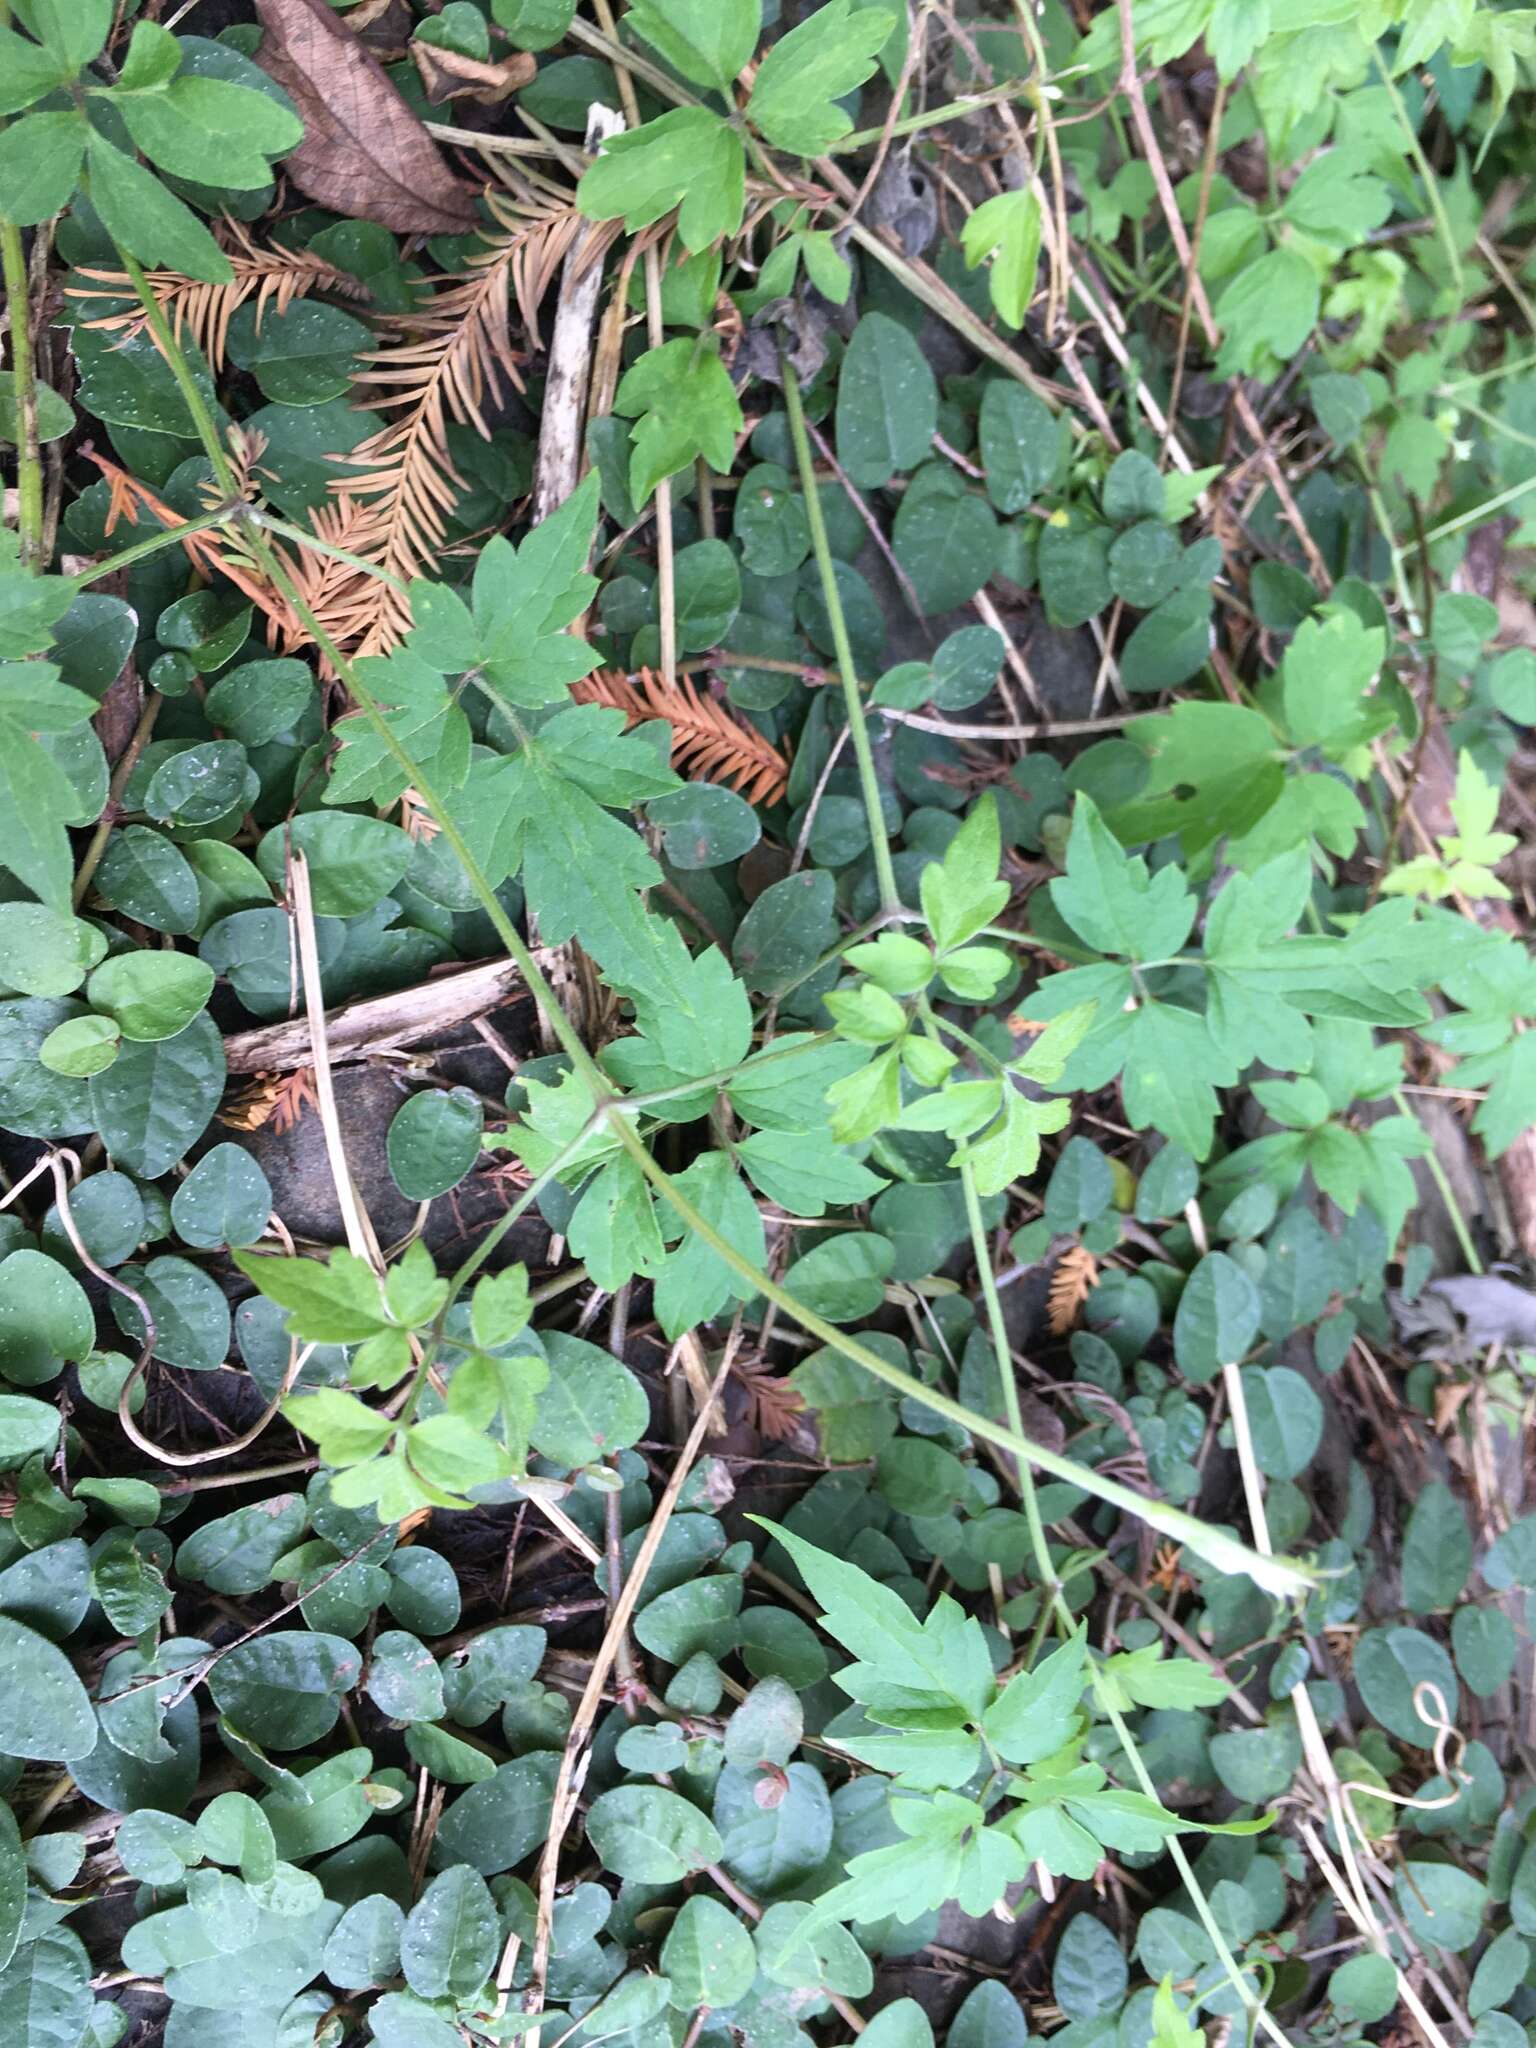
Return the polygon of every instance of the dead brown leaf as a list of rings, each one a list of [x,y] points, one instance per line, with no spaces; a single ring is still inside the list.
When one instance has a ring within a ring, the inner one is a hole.
[[[402,58],[408,49],[415,21],[407,0],[361,0],[347,11],[346,26],[383,63],[392,63]]]
[[[495,105],[530,82],[536,71],[536,59],[526,52],[515,52],[495,62],[482,61],[453,50],[417,39],[409,47],[429,100],[433,105],[465,96],[482,105]]]
[[[401,233],[458,233],[475,226],[474,191],[455,175],[381,65],[322,0],[255,0],[264,34],[257,60],[293,100],[306,128],[303,140],[283,165],[297,187],[316,202],[349,217],[370,219]]]

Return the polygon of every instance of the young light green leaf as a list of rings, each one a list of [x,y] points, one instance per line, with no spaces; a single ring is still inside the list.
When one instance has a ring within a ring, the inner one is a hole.
[[[854,8],[852,0],[826,0],[822,6],[773,44],[760,64],[747,110],[754,127],[774,146],[808,156],[818,155],[850,132],[854,123],[836,102],[857,88],[874,71],[877,54],[891,33],[892,15],[883,7]]]

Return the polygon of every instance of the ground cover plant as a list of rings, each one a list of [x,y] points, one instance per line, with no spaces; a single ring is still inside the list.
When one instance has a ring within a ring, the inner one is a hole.
[[[1530,1421],[1536,1338],[1536,973],[1529,950],[1536,702],[1534,11],[1461,0],[0,0],[0,443],[0,1775],[0,2038],[34,2047],[809,2048],[863,2034],[873,2048],[1219,2048],[1228,2041],[1521,2046],[1536,2016]]]

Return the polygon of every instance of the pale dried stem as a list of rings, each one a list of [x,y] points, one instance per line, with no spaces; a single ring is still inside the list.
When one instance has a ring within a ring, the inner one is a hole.
[[[602,238],[590,228],[573,242],[565,261],[548,356],[530,523],[537,525],[569,497],[578,483],[582,465],[584,420],[592,358],[592,334],[602,283],[602,262],[592,259],[594,244]],[[606,138],[624,128],[621,116],[597,103],[589,109],[586,144],[589,151],[597,151]]]
[[[349,1249],[382,1276],[385,1263],[373,1227],[359,1199],[346,1155],[333,1086],[311,887],[307,860],[301,849],[293,848],[289,860],[290,890],[315,1078],[317,1105],[330,1169]]]
[[[406,1047],[460,1024],[472,1023],[522,993],[520,972],[510,960],[501,960],[476,966],[390,994],[358,1000],[324,1013],[326,1042],[332,1064],[360,1060],[379,1052]],[[314,1060],[314,1041],[308,1015],[232,1035],[225,1039],[226,1065],[231,1074],[284,1071],[310,1066]]]

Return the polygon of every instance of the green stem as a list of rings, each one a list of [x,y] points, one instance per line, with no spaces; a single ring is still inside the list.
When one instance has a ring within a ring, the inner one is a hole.
[[[0,266],[9,313],[14,408],[17,422],[18,529],[21,565],[40,572],[44,565],[44,510],[42,466],[37,436],[36,388],[31,340],[27,265],[20,227],[0,216]]]
[[[172,374],[212,468],[222,496],[232,505],[241,498],[239,485],[213,415],[141,265],[122,245],[114,244],[123,272],[129,277],[146,317],[146,321]]]
[[[408,595],[407,585],[399,578],[370,561],[297,525],[259,508],[254,515],[265,530],[283,536],[311,551],[332,558],[374,578],[402,596]]]
[[[1397,121],[1424,188],[1430,212],[1451,270],[1453,283],[1459,299],[1466,296],[1460,255],[1436,174],[1428,162],[1401,95],[1377,47],[1372,47],[1372,61],[1379,80],[1390,98]]]
[[[828,614],[870,834],[882,908],[890,913],[901,908],[865,712],[823,514],[797,377],[793,368],[781,351],[780,366],[790,432],[797,459],[808,526]]]
[[[1444,1167],[1432,1145],[1422,1156],[1445,1206],[1469,1272],[1481,1276],[1485,1268],[1473,1242],[1468,1225]],[[1418,1123],[1400,1088],[1393,1091],[1392,1101],[1401,1116]]]
[[[230,524],[228,507],[221,507],[173,527],[165,529],[75,574],[71,579],[77,587],[83,589],[169,547],[180,544],[193,535]]]
[[[1007,1427],[1021,1440],[1026,1440],[1015,1370],[969,1149],[963,1141],[958,1145],[960,1178],[969,1233],[1000,1382]],[[1018,1487],[1044,1600],[1065,1614],[1029,1461],[1023,1455],[1015,1455]]]
[[[1027,90],[1028,81],[1010,80],[980,92],[956,99],[925,111],[904,117],[887,126],[855,131],[831,144],[825,153],[830,156],[852,153],[865,147],[941,125],[951,120],[969,117],[991,105],[1021,98]]]
[[[1430,529],[1425,537],[1427,544],[1433,544],[1471,525],[1481,524],[1490,514],[1517,500],[1536,487],[1536,477],[1530,477],[1507,488],[1482,501],[1466,512],[1455,516]]]

